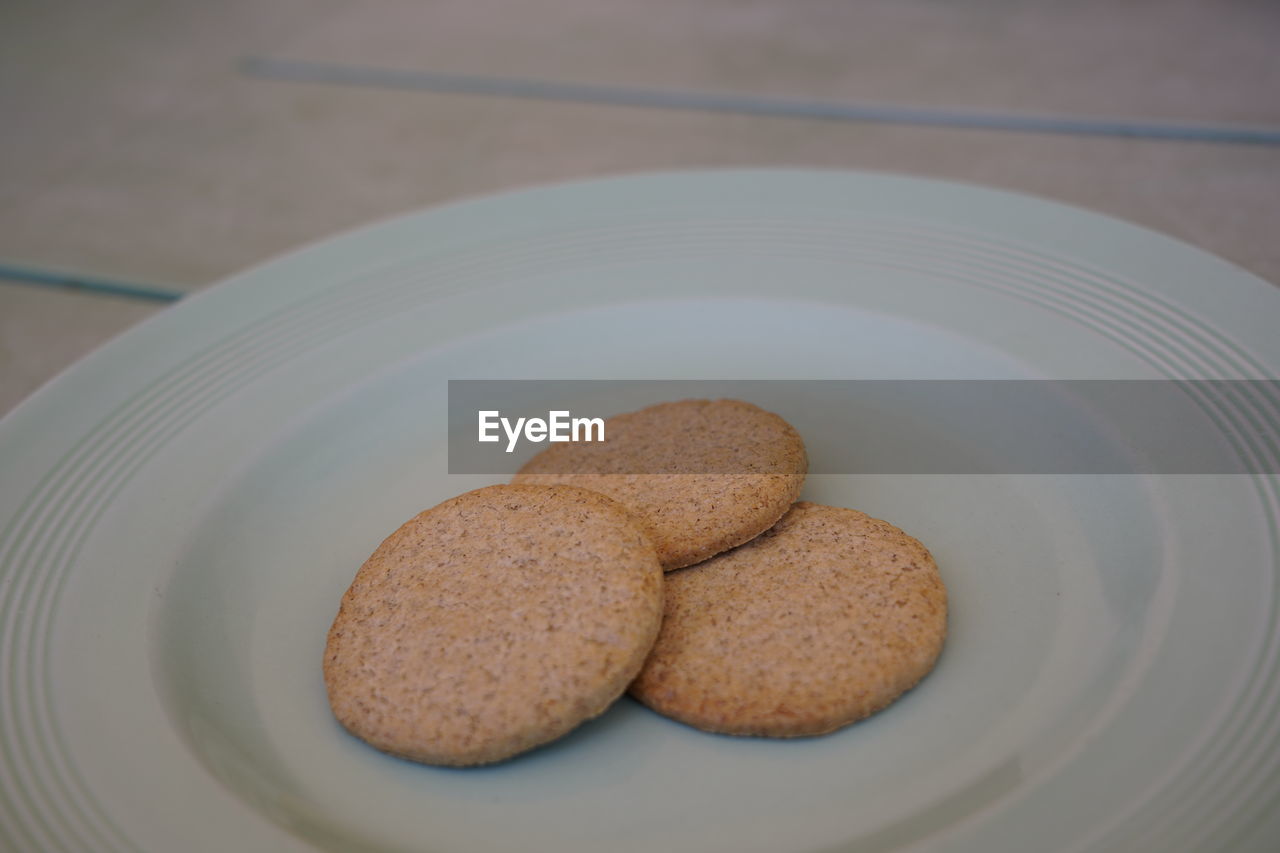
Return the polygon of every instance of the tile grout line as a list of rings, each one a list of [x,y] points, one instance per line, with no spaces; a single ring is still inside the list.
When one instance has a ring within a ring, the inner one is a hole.
[[[186,292],[174,289],[79,274],[58,272],[27,266],[0,262],[0,281],[117,296],[153,302],[174,302],[184,297]]]
[[[1226,124],[1163,122],[930,108],[692,91],[661,90],[552,81],[543,79],[485,76],[249,56],[240,63],[240,71],[250,77],[296,83],[308,83],[580,103],[614,106],[744,114],[766,117],[865,122],[1018,132],[1119,137],[1161,140],[1280,146],[1280,128],[1241,126]]]

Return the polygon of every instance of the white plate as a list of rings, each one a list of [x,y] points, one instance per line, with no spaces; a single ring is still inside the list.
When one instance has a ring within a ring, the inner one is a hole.
[[[886,175],[782,171],[637,176],[526,191],[430,210],[343,236],[248,272],[177,305],[81,362],[0,423],[0,763],[0,839],[14,850],[734,850],[1266,850],[1278,830],[1277,483],[1276,476],[814,476],[807,497],[861,508],[906,527],[934,550],[952,594],[951,638],[934,674],[886,712],[828,737],[787,742],[708,736],[663,719],[626,700],[559,743],[490,769],[442,770],[386,758],[343,733],[328,713],[319,668],[325,632],[355,568],[385,534],[418,510],[489,479],[445,474],[444,405],[447,378],[1278,378],[1280,291],[1224,262],[1133,226],[1043,201],[971,187]]]

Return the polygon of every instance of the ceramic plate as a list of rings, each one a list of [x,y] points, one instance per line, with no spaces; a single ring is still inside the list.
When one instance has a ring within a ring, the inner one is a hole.
[[[13,850],[243,851],[328,850],[1006,851],[1269,850],[1280,826],[1280,678],[1277,673],[1277,476],[814,475],[805,497],[858,508],[901,525],[933,549],[951,593],[950,638],[935,672],[886,712],[827,737],[785,741],[709,736],[664,719],[626,699],[561,741],[502,765],[462,771],[421,766],[380,755],[344,733],[329,714],[319,666],[327,628],[354,570],[388,532],[422,508],[497,478],[447,474],[444,429],[448,378],[651,379],[1274,379],[1280,376],[1280,291],[1205,253],[1115,220],[1023,196],[908,177],[835,172],[729,171],[636,176],[536,189],[447,206],[376,225],[272,262],[182,301],[75,366],[0,423],[0,840]]]

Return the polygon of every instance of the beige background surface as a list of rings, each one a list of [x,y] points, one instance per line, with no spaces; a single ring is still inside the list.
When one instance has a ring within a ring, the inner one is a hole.
[[[623,88],[941,111],[1280,130],[1280,4],[1266,0],[1189,0],[1055,3],[1044,0],[793,0],[631,0],[374,0],[353,5],[326,0],[200,3],[189,0],[7,0],[0,11],[0,263],[188,292],[284,251],[375,219],[471,195],[572,178],[654,169],[729,166],[814,166],[895,171],[967,181],[1037,194],[1134,221],[1214,252],[1275,283],[1280,277],[1280,144],[1209,142],[795,118],[284,81],[246,73],[245,60],[256,58]],[[0,412],[6,411],[75,359],[167,303],[0,279]]]

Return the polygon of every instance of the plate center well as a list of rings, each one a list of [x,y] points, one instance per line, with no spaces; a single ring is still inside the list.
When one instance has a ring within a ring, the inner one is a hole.
[[[1024,366],[962,336],[898,318],[816,303],[756,300],[667,300],[540,316],[427,348],[325,398],[263,441],[259,452],[230,473],[186,545],[167,590],[154,638],[162,691],[174,722],[205,766],[239,796],[288,829],[331,849],[503,849],[603,849],[621,835],[641,847],[767,849],[930,832],[997,799],[1062,756],[1116,694],[1140,645],[1159,572],[1160,540],[1139,478],[815,474],[803,497],[860,509],[899,525],[933,549],[951,594],[951,636],[936,672],[889,710],[832,736],[786,742],[718,737],[674,724],[626,700],[562,741],[502,765],[472,770],[433,769],[382,756],[343,732],[327,709],[320,667],[326,630],[357,567],[387,533],[421,509],[499,477],[448,475],[444,433],[447,378],[855,378],[929,376],[1025,377]],[[809,330],[780,353],[756,345],[778,327]]]

